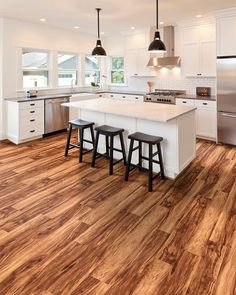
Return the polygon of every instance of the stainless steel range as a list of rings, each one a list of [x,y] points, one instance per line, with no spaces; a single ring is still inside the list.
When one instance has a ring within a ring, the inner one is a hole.
[[[144,102],[149,102],[167,104],[175,104],[176,97],[183,95],[186,95],[186,91],[182,90],[176,90],[156,89],[155,92],[147,93],[144,97]]]

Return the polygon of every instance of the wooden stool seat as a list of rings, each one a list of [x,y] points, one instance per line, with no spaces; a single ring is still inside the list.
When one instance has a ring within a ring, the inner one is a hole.
[[[69,121],[69,124],[73,125],[71,126],[80,127],[87,128],[94,125],[94,124],[93,122],[89,122],[81,119],[75,119],[77,120],[73,120]]]
[[[92,165],[92,167],[95,167],[95,162],[98,157],[104,156],[108,159],[110,160],[109,163],[109,174],[113,176],[113,166],[123,161],[125,166],[126,164],[126,157],[124,144],[123,135],[124,129],[114,127],[106,125],[102,125],[95,128],[96,132],[97,132],[96,137],[93,156]],[[97,148],[98,150],[98,146],[99,138],[100,134],[105,136],[106,140],[106,153],[104,154],[98,153]],[[121,149],[118,149],[114,147],[114,137],[118,135],[120,139]],[[114,151],[122,153],[123,157],[115,162],[114,163],[113,155]]]
[[[150,144],[154,144],[152,145],[160,143],[163,139],[162,137],[154,136],[139,132],[137,132],[128,136],[129,139],[132,139],[136,141],[145,143]]]
[[[101,125],[103,126],[99,126],[94,129],[99,132],[101,134],[107,136],[114,136],[119,135],[119,134],[124,132],[124,129],[114,127],[107,125]]]

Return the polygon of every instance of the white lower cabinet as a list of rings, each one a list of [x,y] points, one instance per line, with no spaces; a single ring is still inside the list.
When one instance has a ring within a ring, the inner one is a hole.
[[[210,139],[212,140],[216,140],[217,134],[217,117],[216,102],[214,101],[199,100],[189,99],[184,99],[178,98],[180,99],[176,99],[176,104],[179,105],[184,105],[193,106],[197,107],[196,118],[196,133],[197,137],[202,138]]]
[[[116,99],[127,101],[137,101],[142,102],[143,100],[143,95],[124,94],[118,93],[106,93],[102,95],[104,96],[102,97]]]
[[[7,136],[8,140],[12,141],[13,143],[18,144],[42,137],[44,133],[44,100],[40,101],[18,102],[6,101],[7,117]]]

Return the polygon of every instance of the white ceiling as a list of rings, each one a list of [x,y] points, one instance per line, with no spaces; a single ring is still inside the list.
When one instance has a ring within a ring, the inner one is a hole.
[[[40,22],[40,18],[47,18],[47,24],[70,29],[74,29],[74,26],[79,26],[82,32],[96,33],[96,13],[94,9],[97,7],[103,8],[101,19],[101,30],[105,32],[105,36],[110,34],[130,30],[131,25],[138,29],[155,24],[155,0],[66,0],[0,0],[0,15],[2,16],[25,20],[36,22]],[[178,21],[196,18],[196,15],[200,14],[204,15],[211,14],[214,10],[229,8],[236,6],[236,0],[159,0],[159,15],[160,21],[164,21],[167,24],[173,24]]]

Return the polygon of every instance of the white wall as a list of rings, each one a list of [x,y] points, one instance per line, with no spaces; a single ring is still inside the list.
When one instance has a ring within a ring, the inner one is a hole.
[[[111,89],[115,90],[115,89],[143,91],[148,92],[147,81],[152,80],[155,84],[153,88],[160,89],[175,89],[186,90],[188,94],[195,94],[196,90],[196,87],[212,87],[212,94],[215,95],[216,93],[216,78],[191,78],[183,77],[181,73],[181,69],[170,69],[164,68],[157,72],[157,76],[152,78],[148,77],[128,77],[128,85],[125,87],[112,87]],[[148,47],[150,41],[150,37],[149,30],[147,29],[143,31],[131,34],[122,37],[111,37],[106,39],[105,45],[107,53],[112,55],[115,54],[125,54],[126,49],[139,48],[143,48]],[[175,29],[175,56],[181,55],[181,44],[180,31],[177,26]]]
[[[96,42],[96,37],[91,35],[73,31],[36,23],[22,21],[4,18],[0,20],[0,57],[3,57],[3,62],[0,62],[0,76],[1,74],[1,67],[4,74],[0,81],[0,104],[2,104],[0,112],[0,134],[1,138],[4,138],[4,132],[5,128],[4,123],[5,120],[4,115],[5,115],[3,103],[4,98],[14,97],[18,96],[17,90],[19,90],[18,80],[19,78],[20,62],[18,53],[20,48],[23,47],[45,49],[59,51],[65,51],[79,53],[90,53]],[[2,80],[2,88],[1,86],[1,82]]]

